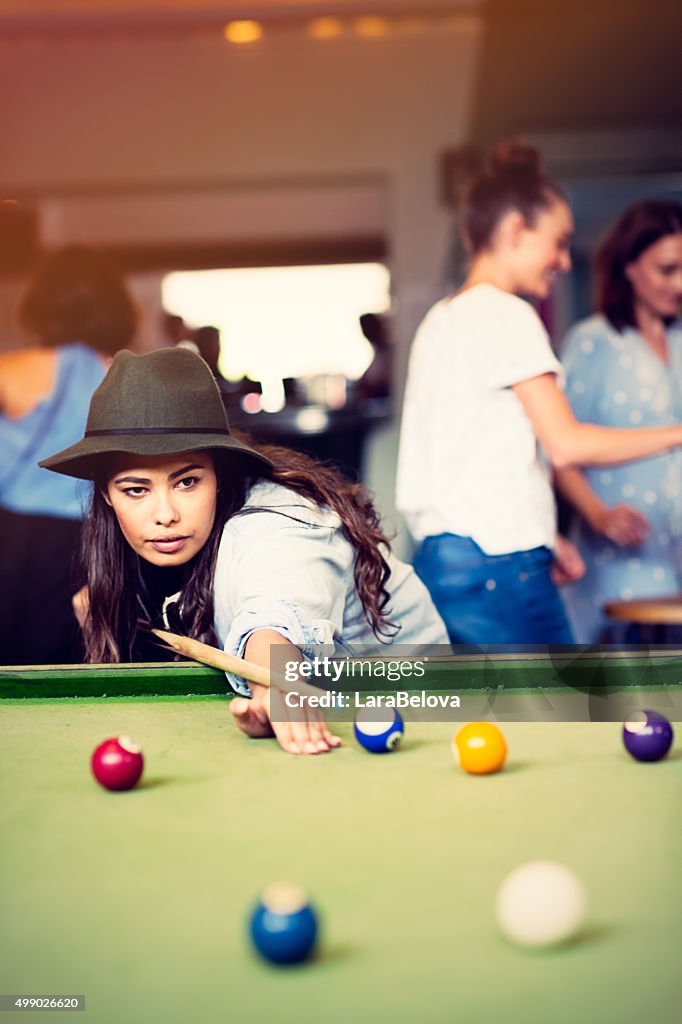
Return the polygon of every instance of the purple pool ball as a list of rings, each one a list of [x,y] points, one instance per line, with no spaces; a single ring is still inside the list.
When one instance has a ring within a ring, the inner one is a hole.
[[[673,729],[669,721],[661,714],[655,711],[643,710],[634,713],[623,725],[623,741],[626,748],[633,758],[642,762],[653,762],[661,760],[668,752],[673,742]]]

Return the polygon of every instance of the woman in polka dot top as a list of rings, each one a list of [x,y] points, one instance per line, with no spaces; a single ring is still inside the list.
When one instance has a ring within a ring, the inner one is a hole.
[[[414,568],[426,584],[455,644],[569,644],[575,641],[556,584],[577,578],[583,566],[575,547],[558,539],[550,467],[619,465],[682,447],[682,404],[651,426],[626,422],[617,427],[578,421],[562,390],[562,371],[540,318],[524,297],[546,299],[557,275],[570,270],[571,212],[561,188],[543,173],[539,152],[516,141],[500,144],[487,167],[468,186],[462,212],[462,226],[472,258],[468,276],[460,292],[437,303],[422,321],[411,350],[402,421],[397,480],[397,503],[417,543]],[[590,369],[590,383],[606,379]],[[655,380],[646,385],[658,394]]]
[[[618,428],[669,426],[682,420],[682,322],[679,318],[682,299],[682,205],[669,199],[640,202],[625,212],[606,237],[597,254],[597,314],[573,327],[566,340],[562,356],[567,375],[566,394],[578,419]],[[621,466],[585,470],[565,469],[557,472],[558,487],[578,512],[572,532],[588,568],[583,580],[566,590],[565,599],[578,642],[619,642],[623,628],[606,620],[601,609],[606,601],[671,595],[682,591],[682,454],[678,448]]]

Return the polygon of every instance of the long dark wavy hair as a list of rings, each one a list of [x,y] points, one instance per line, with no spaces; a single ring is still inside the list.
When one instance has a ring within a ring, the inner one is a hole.
[[[361,485],[347,480],[334,469],[303,454],[280,447],[256,445],[249,438],[248,443],[268,457],[273,467],[254,470],[254,462],[215,450],[211,452],[219,485],[215,519],[207,543],[193,560],[184,581],[178,606],[181,628],[186,635],[216,646],[217,642],[214,626],[213,581],[221,536],[226,522],[234,516],[258,512],[256,507],[243,508],[251,485],[266,480],[281,484],[309,500],[338,514],[343,534],[355,549],[354,582],[367,619],[378,640],[387,641],[399,630],[388,618],[389,593],[386,586],[390,570],[384,554],[391,547],[372,501]],[[83,627],[86,661],[93,663],[132,661],[145,610],[140,598],[144,589],[139,558],[124,538],[114,512],[103,496],[106,478],[105,472],[95,482],[90,509],[82,528],[81,561],[88,588],[88,607]]]

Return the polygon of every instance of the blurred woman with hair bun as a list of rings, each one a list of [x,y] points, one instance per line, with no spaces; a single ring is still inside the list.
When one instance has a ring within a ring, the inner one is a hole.
[[[525,299],[547,299],[556,276],[569,271],[573,219],[563,189],[544,172],[539,151],[514,140],[502,143],[465,191],[461,221],[471,259],[468,275],[460,291],[438,302],[427,314],[416,335],[409,363],[398,465],[397,502],[418,545],[414,566],[427,586],[455,644],[563,644],[575,641],[556,584],[577,579],[584,569],[576,548],[557,536],[551,469],[572,466],[607,466],[645,458],[682,445],[681,423],[633,429],[578,422],[562,390],[562,371],[539,316]]]

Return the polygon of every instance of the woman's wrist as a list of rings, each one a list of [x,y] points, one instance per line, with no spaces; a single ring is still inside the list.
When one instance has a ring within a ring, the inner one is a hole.
[[[595,499],[583,511],[583,515],[589,526],[596,532],[602,533],[604,531],[609,512],[609,507],[599,499]]]

